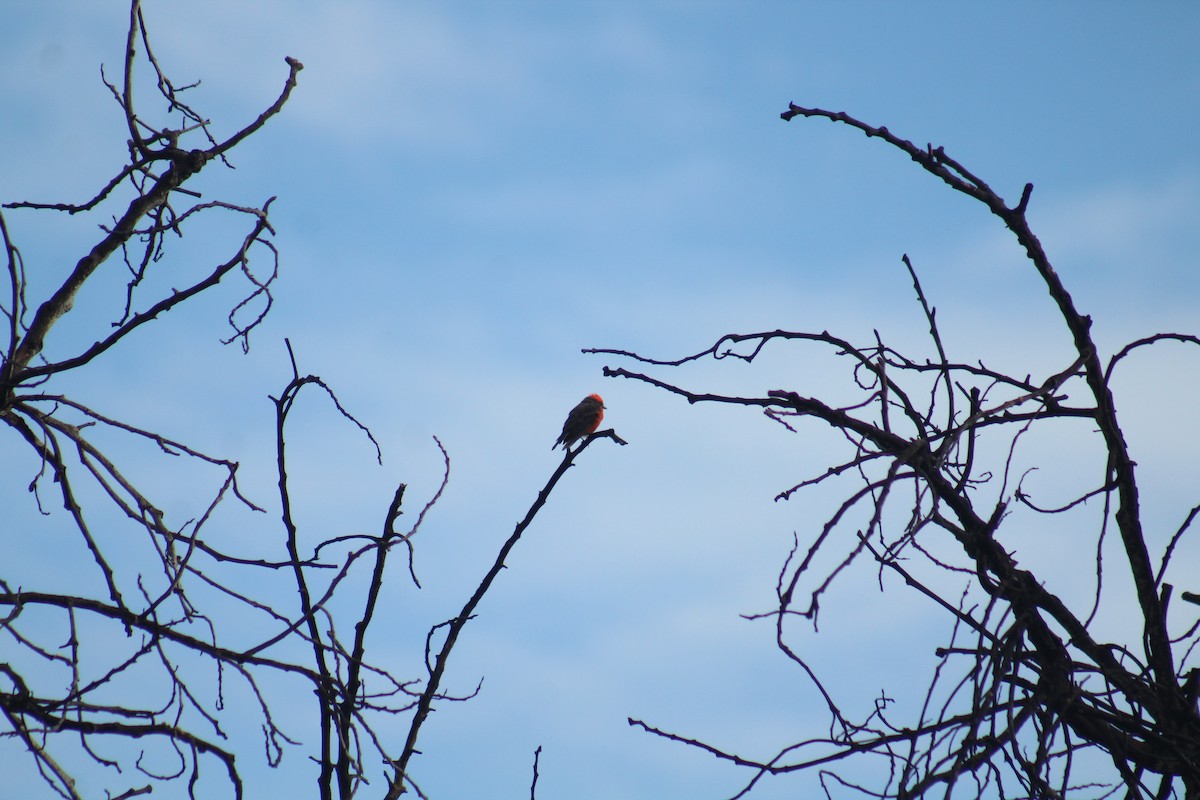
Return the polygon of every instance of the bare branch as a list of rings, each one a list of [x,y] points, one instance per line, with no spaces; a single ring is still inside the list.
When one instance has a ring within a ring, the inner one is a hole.
[[[416,745],[419,733],[427,718],[434,700],[438,698],[441,681],[450,656],[461,632],[504,567],[510,553],[546,502],[554,488],[584,450],[596,439],[610,432],[600,432],[586,437],[575,450],[567,449],[561,463],[551,476],[513,532],[501,547],[493,563],[459,613],[438,627],[446,626],[445,639],[430,669],[425,688],[419,699],[402,753],[394,761],[395,777],[387,794],[388,800],[395,800],[405,789],[410,759],[417,753]]]
[[[935,311],[909,258],[903,256],[936,358],[912,358],[887,346],[877,331],[872,344],[856,346],[828,332],[783,331],[722,335],[713,346],[679,359],[658,359],[618,349],[588,349],[663,370],[711,356],[752,363],[770,344],[829,347],[848,364],[858,399],[832,404],[801,386],[745,396],[715,394],[684,388],[659,376],[606,365],[604,376],[626,378],[696,403],[759,409],[801,436],[806,418],[819,420],[841,434],[847,452],[811,476],[787,479],[777,501],[818,485],[844,492],[823,524],[795,543],[778,575],[778,608],[748,618],[773,617],[776,647],[798,666],[829,709],[830,735],[787,745],[766,759],[747,758],[702,741],[630,721],[648,732],[695,748],[749,770],[752,776],[737,797],[747,794],[763,776],[803,770],[818,771],[822,784],[885,799],[939,795],[1065,797],[1085,786],[1130,797],[1200,796],[1200,668],[1182,669],[1200,646],[1200,621],[1189,615],[1180,638],[1166,634],[1172,587],[1163,581],[1171,556],[1200,513],[1196,505],[1164,544],[1157,570],[1151,567],[1136,477],[1110,385],[1115,366],[1136,350],[1163,342],[1200,344],[1192,334],[1160,333],[1123,346],[1103,368],[1087,316],[1079,312],[1025,218],[1034,187],[1026,183],[1018,203],[1011,207],[984,181],[938,147],[923,147],[845,114],[791,105],[782,118],[821,117],[879,138],[957,191],[982,203],[1011,230],[1052,299],[1075,351],[1072,363],[1039,379],[951,361]],[[828,588],[865,552],[878,564],[881,591],[885,574],[896,574],[952,621],[949,643],[935,650],[939,660],[914,718],[892,722],[891,698],[882,694],[866,719],[855,719],[822,681],[783,620],[798,617],[815,621]],[[1095,499],[1101,500],[1095,534],[1095,592],[1078,610],[1056,591],[1059,580],[1024,567],[1008,538],[1006,521],[1029,513],[1072,521]],[[1077,420],[1094,424],[1103,446],[1099,480],[1060,503],[1035,502],[1024,483],[1032,468],[1018,466],[1018,446]],[[1127,580],[1135,591],[1144,635],[1138,642],[1104,641],[1093,626],[1106,588],[1103,552],[1110,521],[1119,534]],[[875,785],[839,762],[867,756],[886,765]],[[1105,753],[1112,771],[1098,778],[1092,758],[1084,784],[1078,764],[1090,750]]]

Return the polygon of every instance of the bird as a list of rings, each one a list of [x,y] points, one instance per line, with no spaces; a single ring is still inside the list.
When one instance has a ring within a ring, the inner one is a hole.
[[[600,395],[593,393],[586,397],[572,409],[563,425],[562,432],[553,446],[552,451],[561,443],[566,451],[579,439],[596,431],[603,418],[605,406]]]

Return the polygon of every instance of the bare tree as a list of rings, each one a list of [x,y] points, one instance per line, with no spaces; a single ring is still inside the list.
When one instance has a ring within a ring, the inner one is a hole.
[[[718,403],[757,409],[792,433],[804,432],[808,420],[832,427],[845,441],[845,456],[821,472],[782,488],[778,500],[818,487],[843,493],[834,513],[795,546],[779,574],[776,608],[758,616],[774,620],[777,646],[816,687],[829,710],[828,734],[787,743],[771,754],[752,758],[630,718],[630,724],[745,767],[752,776],[737,797],[749,793],[764,776],[809,771],[817,773],[826,793],[905,798],[928,796],[1200,798],[1200,671],[1195,662],[1200,630],[1195,606],[1174,604],[1169,574],[1195,578],[1170,560],[1200,512],[1196,505],[1168,532],[1152,532],[1144,525],[1137,470],[1118,419],[1113,374],[1143,347],[1200,343],[1192,333],[1157,333],[1102,354],[1091,334],[1091,319],[1078,309],[1025,217],[1034,187],[1027,185],[1013,206],[939,147],[922,147],[842,113],[792,105],[781,117],[825,118],[882,140],[953,189],[981,203],[1008,228],[1052,299],[1074,353],[1047,374],[994,370],[979,360],[953,361],[912,263],[903,257],[929,330],[930,354],[899,353],[880,338],[860,345],[826,332],[775,331],[725,335],[701,352],[671,361],[610,349],[584,351],[621,356],[662,370],[709,357],[752,362],[769,347],[819,348],[848,362],[857,398],[846,404],[811,395],[815,387],[799,386],[745,396],[710,394],[625,368],[605,368],[605,375],[635,380],[695,403]],[[947,617],[950,633],[911,716],[893,714],[891,696],[838,698],[805,656],[794,621],[817,622],[823,597],[837,579],[863,560],[875,563],[881,586],[891,574]],[[1090,487],[1076,496],[1048,499],[1029,487],[1017,455],[1030,441],[1081,428],[1101,444]],[[1033,573],[1005,534],[1037,518],[1088,525],[1085,507],[1100,509],[1078,563],[1053,573]],[[1103,598],[1131,585],[1141,634],[1130,640],[1107,640],[1094,634]],[[1090,588],[1078,598],[1069,583],[1091,573]],[[1120,569],[1103,557],[1115,534]],[[1080,573],[1084,552],[1091,552],[1091,569]]]
[[[369,634],[393,547],[405,552],[413,584],[413,539],[449,479],[450,458],[439,442],[444,468],[440,487],[405,529],[398,528],[407,486],[397,485],[376,532],[324,536],[314,546],[301,537],[289,477],[288,418],[301,394],[316,390],[383,455],[374,438],[317,375],[302,375],[292,354],[292,378],[274,400],[276,462],[281,535],[220,545],[218,510],[233,500],[251,512],[264,511],[241,492],[236,462],[212,456],[129,418],[111,415],[61,388],[74,373],[112,369],[111,352],[120,352],[150,323],[227,280],[240,276],[248,288],[229,313],[230,342],[248,348],[250,336],[269,310],[279,265],[266,201],[260,207],[202,198],[188,183],[204,168],[226,162],[231,151],[282,111],[303,65],[289,57],[282,92],[258,117],[224,140],[189,102],[188,88],[175,84],[154,55],[139,0],[131,0],[120,80],[105,80],[128,130],[128,159],[90,199],[81,203],[15,201],[2,206],[15,214],[49,213],[112,218],[96,241],[40,303],[7,220],[0,215],[9,288],[2,302],[7,337],[0,374],[0,419],[17,437],[4,463],[29,465],[30,500],[47,516],[56,497],[75,535],[74,545],[55,554],[63,584],[43,591],[14,558],[0,566],[0,746],[24,752],[51,792],[68,799],[95,795],[100,784],[110,797],[134,797],[175,781],[191,796],[214,796],[221,778],[234,798],[244,794],[241,765],[251,757],[276,767],[294,741],[277,722],[270,703],[281,687],[311,697],[316,743],[306,754],[318,765],[315,794],[325,800],[365,795],[394,797],[418,786],[410,775],[419,733],[436,702],[460,699],[441,690],[442,675],[459,635],[500,572],[510,552],[579,454],[597,437],[621,441],[611,430],[595,434],[568,452],[458,614],[430,630],[425,642],[426,675],[405,681],[368,658]],[[216,471],[212,493],[201,499],[198,518],[172,521],[130,468],[130,450],[140,442],[157,447],[163,464],[184,461]],[[228,257],[197,274],[183,289],[154,289],[172,251],[201,218],[224,213],[245,220],[246,234],[228,245]],[[117,286],[125,300],[93,342],[60,336],[52,359],[44,346],[86,287]],[[234,693],[257,707],[262,740],[248,754],[232,734],[228,704]],[[157,122],[135,103],[136,71],[146,69],[163,110]],[[395,744],[380,738],[378,720],[410,714],[407,736]],[[18,759],[5,756],[6,772],[15,773]]]
[[[285,105],[303,65],[290,58],[281,95],[255,119],[227,139],[218,140],[207,119],[187,102],[187,86],[177,86],[164,72],[151,48],[139,2],[132,2],[121,78],[103,81],[116,102],[128,132],[128,161],[89,199],[82,203],[8,202],[4,209],[112,219],[59,285],[39,305],[31,295],[24,261],[6,222],[0,216],[9,286],[3,308],[7,338],[0,375],[0,418],[34,453],[30,490],[45,515],[55,494],[78,535],[76,550],[59,553],[63,573],[75,576],[79,590],[37,591],[7,567],[0,581],[6,656],[0,704],[7,724],[3,735],[24,745],[47,784],[63,797],[78,797],[74,767],[55,754],[70,740],[99,766],[119,766],[99,742],[122,738],[160,744],[175,756],[168,769],[143,768],[148,777],[197,779],[202,758],[219,762],[240,794],[234,753],[225,748],[216,710],[222,702],[189,681],[189,660],[199,657],[241,676],[258,697],[261,669],[315,676],[307,668],[256,653],[226,649],[200,597],[213,591],[251,607],[255,603],[212,569],[226,565],[271,569],[273,565],[218,550],[206,543],[204,532],[217,507],[228,498],[257,509],[238,489],[238,463],[206,454],[131,420],[115,417],[55,388],[75,372],[104,369],[106,360],[154,321],[222,282],[240,275],[249,289],[229,314],[230,338],[244,346],[269,309],[278,263],[268,214],[271,199],[257,207],[203,198],[186,186],[207,165],[224,162],[237,145],[260,130]],[[181,524],[168,522],[156,501],[131,477],[111,441],[122,438],[155,444],[165,458],[193,460],[220,473],[202,516]],[[202,216],[225,213],[247,220],[244,238],[230,244],[228,258],[198,274],[183,288],[153,295],[151,277],[165,269],[169,241],[185,236]],[[58,340],[54,360],[44,357],[46,340],[71,310],[85,285],[120,286],[123,281],[125,299],[107,330],[76,346]],[[155,122],[135,105],[136,69],[148,68],[170,122]],[[105,497],[128,523],[122,526],[86,506],[83,498]],[[271,757],[276,759],[282,738],[264,705],[264,728]],[[89,561],[99,581],[95,595],[72,568]],[[124,797],[150,790],[125,784]]]
[[[407,556],[407,578],[416,584],[413,540],[442,491],[425,500],[411,525],[400,526],[407,486],[399,484],[380,508],[379,530],[307,539],[292,500],[289,417],[302,393],[317,392],[383,456],[377,442],[321,378],[302,373],[293,355],[290,379],[274,399],[279,519],[273,538],[222,545],[218,510],[232,504],[262,512],[239,488],[237,462],[203,452],[132,418],[106,412],[70,390],[74,375],[104,370],[146,327],[223,282],[244,280],[244,294],[229,312],[229,342],[244,347],[270,308],[278,266],[267,200],[259,205],[204,199],[191,181],[283,110],[303,66],[289,57],[281,94],[255,119],[224,139],[159,65],[137,0],[132,0],[120,79],[106,82],[129,133],[128,158],[90,199],[80,203],[9,201],[0,220],[8,287],[1,301],[7,336],[0,366],[0,418],[12,433],[5,464],[25,468],[32,504],[69,522],[73,545],[56,554],[69,578],[46,588],[7,561],[0,568],[0,746],[24,754],[52,794],[83,798],[79,775],[96,775],[110,797],[134,797],[175,782],[192,796],[211,796],[219,779],[235,798],[244,795],[242,765],[251,757],[276,766],[295,743],[271,709],[275,689],[302,687],[318,738],[306,754],[317,765],[316,794],[323,799],[422,793],[413,775],[420,733],[436,704],[471,697],[442,687],[446,667],[460,636],[536,515],[583,450],[598,437],[622,442],[611,430],[593,434],[561,461],[459,611],[427,632],[423,674],[403,679],[370,657],[370,637],[384,581],[398,572],[392,550]],[[1196,505],[1164,534],[1145,526],[1136,472],[1117,414],[1112,378],[1123,362],[1149,346],[1200,344],[1194,334],[1156,333],[1104,355],[1027,222],[1031,185],[1013,206],[939,148],[923,148],[843,114],[792,106],[783,118],[824,117],[884,140],[952,188],[984,204],[1012,233],[1053,300],[1073,348],[1070,359],[1039,376],[952,359],[914,266],[903,258],[929,329],[931,355],[902,354],[881,339],[858,345],[830,333],[777,331],[722,336],[712,347],[673,362],[602,349],[664,369],[711,356],[753,362],[768,346],[818,347],[847,362],[857,399],[848,403],[815,397],[803,386],[750,396],[705,395],[629,369],[605,369],[688,399],[756,408],[793,433],[813,417],[844,436],[846,456],[819,473],[782,486],[781,499],[816,486],[845,492],[835,512],[796,546],[779,573],[777,606],[761,616],[774,622],[776,644],[813,684],[829,707],[829,730],[754,759],[633,719],[630,723],[749,769],[745,795],[765,776],[815,769],[825,787],[885,798],[927,795],[1200,797],[1200,673],[1194,663],[1200,627],[1194,607],[1172,603],[1173,557],[1200,512]],[[946,616],[950,630],[913,717],[899,719],[886,694],[869,703],[835,696],[797,646],[797,622],[816,622],[829,588],[851,568],[866,562],[916,591]],[[1099,506],[1098,522],[1089,540],[1093,578],[1082,602],[1056,575],[1033,572],[1006,534],[1029,517],[1074,522]],[[111,220],[50,292],[31,281],[8,220],[45,213]],[[1082,428],[1102,446],[1093,485],[1073,497],[1041,498],[1017,459],[1023,445],[1064,428]],[[136,444],[157,447],[163,461],[209,469],[212,487],[192,520],[172,520],[130,467]],[[224,255],[174,290],[155,280],[201,219],[230,214],[246,226]],[[122,299],[101,331],[49,340],[88,285],[116,286]],[[1126,641],[1096,635],[1103,598],[1131,586],[1141,635]],[[253,754],[242,750],[229,729],[228,698],[236,692],[256,704],[262,740]],[[134,102],[141,69],[163,109],[153,118]],[[386,741],[378,721],[407,714],[403,740]],[[877,783],[863,778],[862,761],[884,764]],[[441,443],[443,489],[451,462]],[[1119,571],[1103,554],[1117,550]]]

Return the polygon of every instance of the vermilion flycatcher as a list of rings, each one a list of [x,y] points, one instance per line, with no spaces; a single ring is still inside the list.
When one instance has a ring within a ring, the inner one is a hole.
[[[595,432],[603,418],[605,406],[601,397],[597,394],[591,394],[574,407],[568,416],[563,426],[562,432],[553,446],[552,451],[561,443],[565,450],[582,437]]]

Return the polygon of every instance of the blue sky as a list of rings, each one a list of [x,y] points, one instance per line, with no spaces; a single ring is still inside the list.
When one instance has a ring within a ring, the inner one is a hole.
[[[150,1],[145,9],[158,56],[179,83],[203,80],[191,99],[228,135],[276,97],[291,55],[306,65],[286,110],[232,154],[235,172],[209,166],[196,185],[209,195],[252,205],[277,194],[272,213],[282,260],[275,307],[246,354],[218,343],[236,285],[165,321],[70,383],[80,398],[113,415],[125,410],[200,448],[241,460],[253,498],[273,509],[270,402],[289,376],[283,336],[293,342],[303,372],[321,374],[382,444],[385,460],[313,395],[295,422],[295,473],[306,537],[377,528],[396,482],[408,481],[413,513],[441,479],[436,434],[453,458],[450,487],[419,537],[419,593],[397,571],[387,599],[394,615],[374,643],[377,660],[415,677],[426,627],[452,615],[559,460],[548,450],[568,409],[589,391],[602,392],[625,449],[597,441],[562,484],[465,633],[449,677],[461,689],[485,677],[481,698],[439,711],[426,727],[415,775],[431,797],[525,796],[534,747],[543,746],[540,789],[546,797],[728,797],[748,776],[628,728],[628,715],[750,755],[765,755],[824,726],[819,698],[773,648],[771,629],[737,617],[767,608],[793,533],[810,536],[835,498],[819,492],[774,504],[773,495],[829,464],[834,440],[812,425],[791,437],[757,415],[687,405],[637,384],[601,378],[612,358],[580,355],[583,347],[617,347],[670,358],[701,350],[726,332],[787,328],[923,347],[923,322],[899,258],[911,255],[955,356],[1024,372],[1065,367],[1070,342],[1009,234],[978,205],[951,192],[886,145],[825,121],[779,120],[789,101],[848,112],[916,142],[940,145],[1012,201],[1032,181],[1031,222],[1105,348],[1157,330],[1197,331],[1200,284],[1200,162],[1193,139],[1200,120],[1200,7],[1186,3],[717,3],[713,2],[447,3],[217,2],[195,7]],[[76,201],[89,197],[122,162],[125,132],[98,73],[118,74],[125,16],[119,5],[46,2],[8,8],[0,30],[1,198]],[[944,621],[895,586],[884,604],[868,569],[836,593],[810,646],[815,660],[866,707],[882,687],[894,694],[932,664]],[[1192,409],[1196,354],[1166,349],[1137,363],[1118,387],[1151,512],[1166,525],[1193,501],[1195,447],[1168,419]],[[692,388],[753,394],[784,386],[814,396],[848,391],[845,374],[783,351],[755,369],[723,361],[665,375]],[[8,213],[35,289],[51,285],[92,241],[100,220]],[[46,353],[104,328],[112,287],[85,294]],[[279,545],[276,519],[230,514],[213,535],[265,548]],[[195,236],[175,248],[171,269],[197,271],[221,256],[228,238]],[[178,520],[197,513],[183,476],[144,467]],[[311,785],[296,752],[278,773],[247,768],[252,788]],[[1060,531],[1029,558],[1061,559],[1085,532]],[[756,797],[796,796],[808,784],[796,777],[764,783]],[[0,502],[28,505],[23,471]],[[31,550],[46,582],[73,579]],[[295,704],[290,734],[306,739],[306,705]],[[19,524],[61,532],[65,519],[31,517]],[[1053,441],[1032,451],[1070,462]]]

